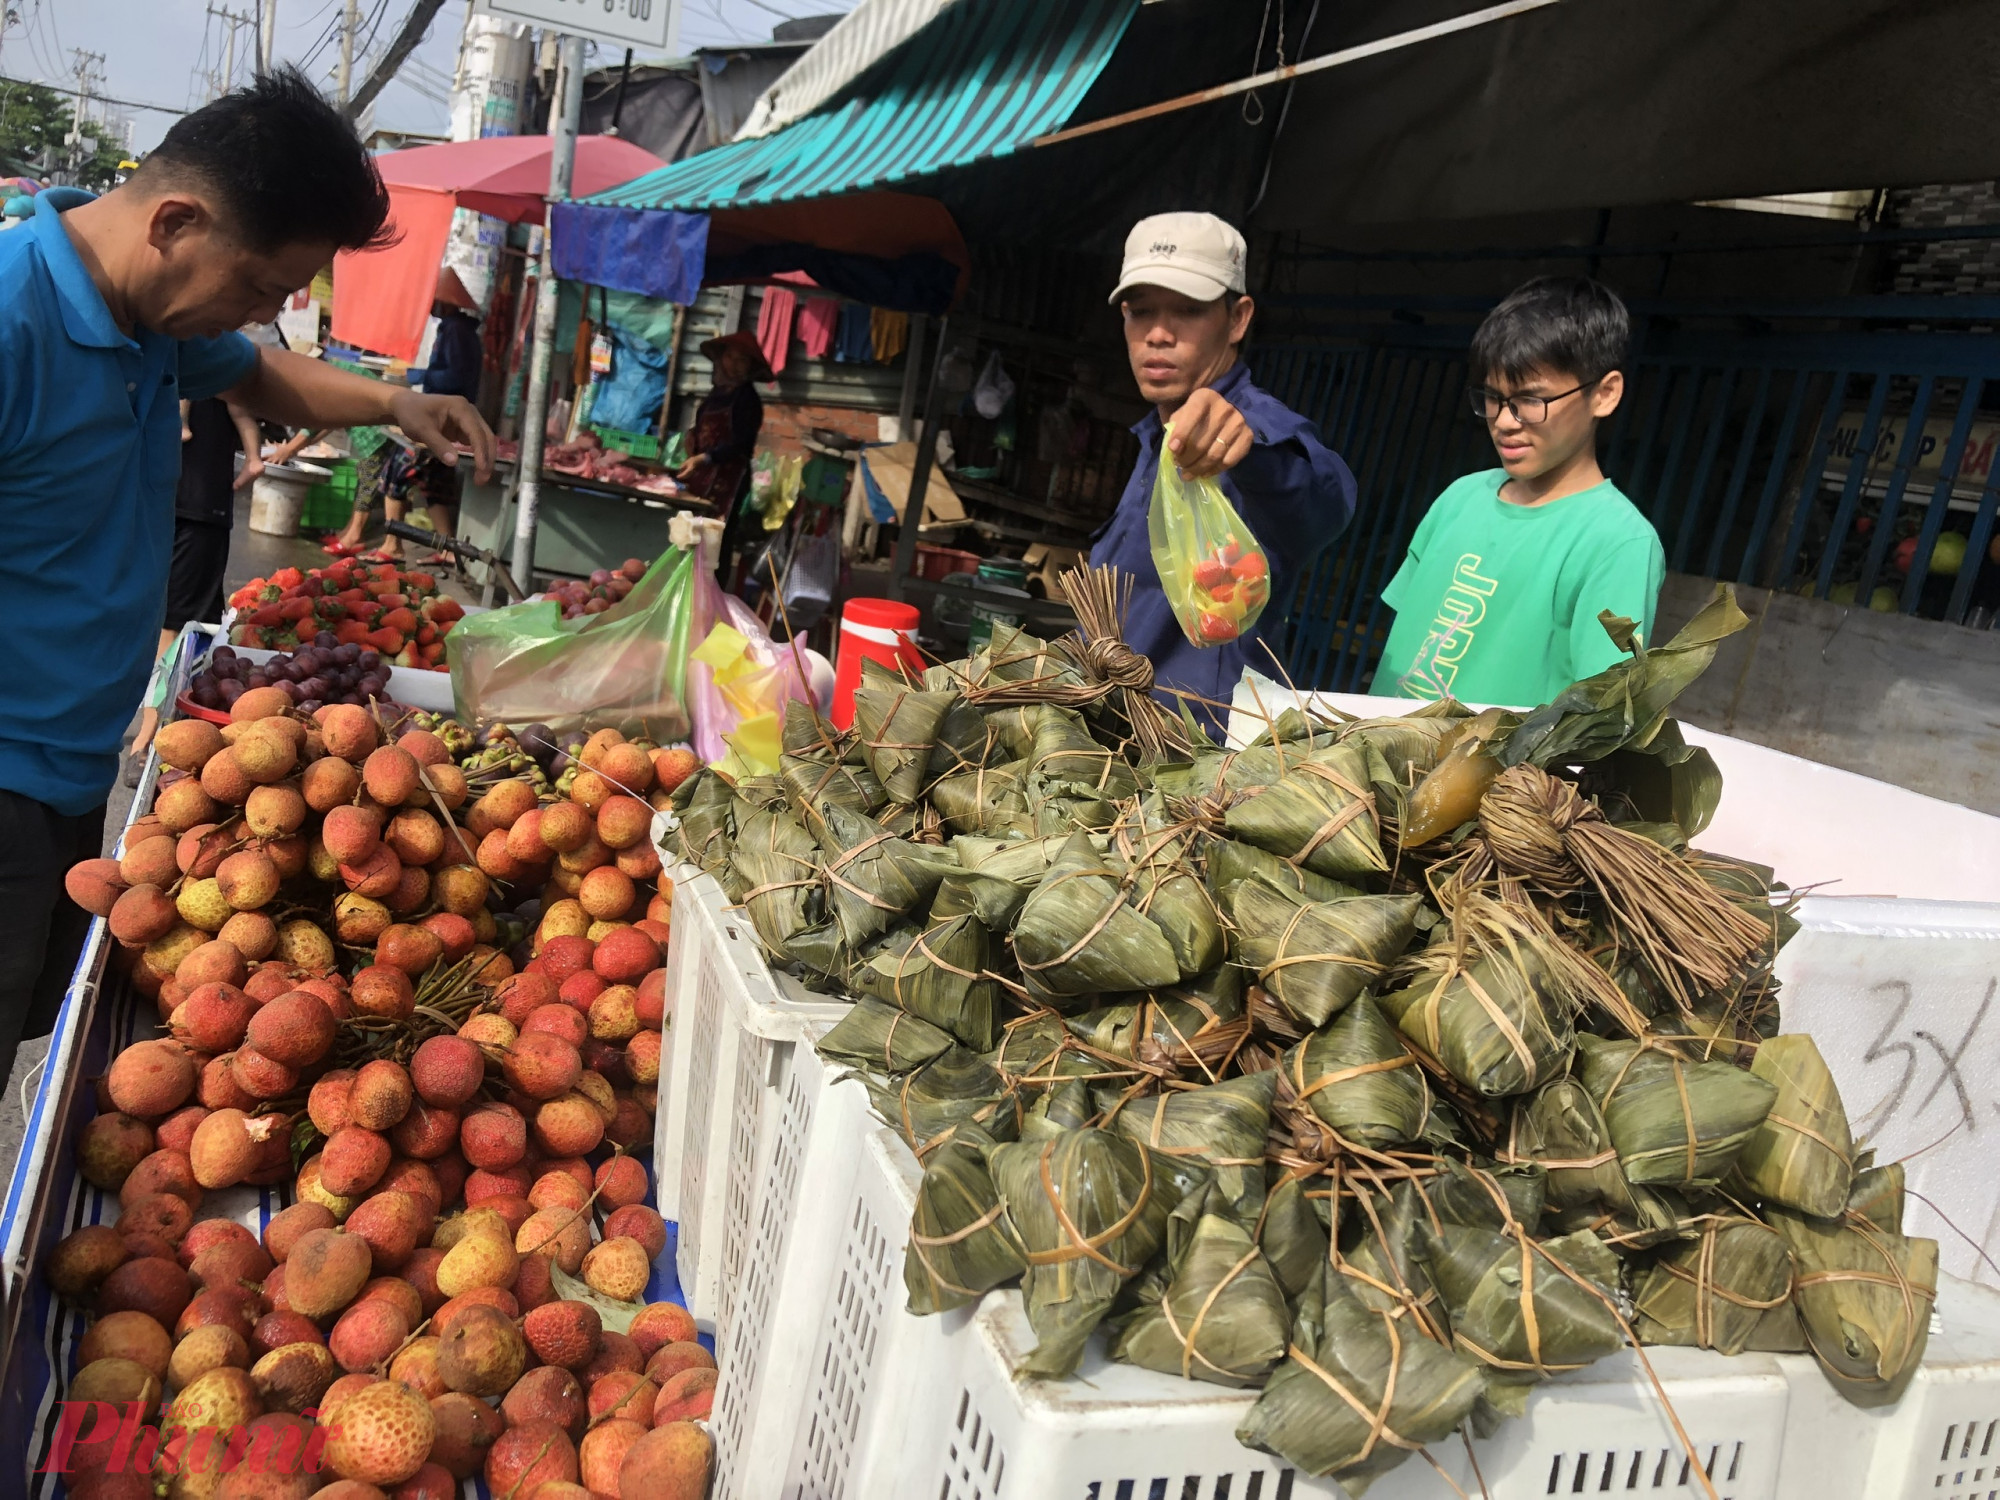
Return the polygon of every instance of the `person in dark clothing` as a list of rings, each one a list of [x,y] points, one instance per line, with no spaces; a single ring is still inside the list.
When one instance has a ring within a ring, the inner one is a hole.
[[[690,458],[675,473],[686,492],[710,500],[725,517],[725,530],[719,551],[717,573],[727,584],[737,538],[740,503],[746,490],[750,463],[763,419],[763,406],[752,382],[774,378],[753,334],[743,331],[704,341],[700,350],[713,364],[713,388],[700,404],[689,440]]]
[[[432,313],[438,320],[429,366],[408,368],[404,380],[428,395],[460,396],[476,401],[483,370],[483,348],[475,303],[455,272],[447,266],[439,274]],[[401,520],[413,500],[428,512],[431,529],[445,535],[453,535],[462,476],[456,468],[430,456],[398,447],[383,466],[380,493],[387,520]],[[325,549],[338,555],[359,552],[367,518],[377,496],[374,491],[357,491],[349,526]],[[402,539],[387,534],[376,551],[365,554],[365,560],[401,562]],[[435,554],[419,560],[423,564],[453,565],[455,559]]]
[[[191,621],[219,622],[225,607],[225,581],[237,492],[253,484],[265,468],[258,425],[247,411],[220,397],[182,402],[181,468],[175,498],[175,521],[169,575],[154,675],[124,770],[125,785],[136,787],[164,708],[164,684],[173,667],[165,658],[183,626]],[[239,452],[245,456],[240,470],[234,462]]]
[[[1142,444],[1140,458],[1111,520],[1095,539],[1091,564],[1116,566],[1136,579],[1124,633],[1127,645],[1153,661],[1156,690],[1185,692],[1220,708],[1194,710],[1219,727],[1245,666],[1273,673],[1274,660],[1261,641],[1282,616],[1291,587],[1347,525],[1354,511],[1355,483],[1346,463],[1323,444],[1313,424],[1255,386],[1239,354],[1254,309],[1244,284],[1244,240],[1234,228],[1210,214],[1173,213],[1142,220],[1129,234],[1119,284],[1110,300],[1120,308],[1134,377],[1153,410],[1132,430]],[[1222,646],[1196,647],[1183,632],[1162,587],[1149,542],[1148,516],[1166,422],[1175,428],[1165,448],[1187,478],[1214,478],[1266,553],[1270,567],[1269,606],[1254,628]]]

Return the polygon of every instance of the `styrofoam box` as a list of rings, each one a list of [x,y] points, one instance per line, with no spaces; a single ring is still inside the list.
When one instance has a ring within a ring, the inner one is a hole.
[[[455,712],[451,678],[448,672],[410,667],[393,667],[386,690],[391,700],[411,708],[446,714]],[[279,653],[261,648],[240,646],[233,648],[238,655],[253,662],[268,661]]]
[[[682,867],[675,870],[674,905],[666,991],[669,1003],[655,1136],[661,1213],[678,1224],[677,1265],[688,1306],[721,1340],[753,1226],[757,1163],[783,1099],[782,1085],[793,1049],[810,1024],[830,1025],[849,1007],[784,999],[746,920],[731,908],[713,877]]]

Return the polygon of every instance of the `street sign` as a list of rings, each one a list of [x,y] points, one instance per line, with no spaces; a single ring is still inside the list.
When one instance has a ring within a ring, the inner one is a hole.
[[[671,55],[676,50],[680,0],[479,0],[476,9],[515,21],[550,27],[568,35],[601,41],[612,45]]]

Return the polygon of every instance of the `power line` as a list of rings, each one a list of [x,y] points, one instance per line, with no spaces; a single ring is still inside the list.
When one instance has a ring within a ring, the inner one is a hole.
[[[111,97],[98,92],[93,87],[87,96],[92,103],[107,103],[121,107],[178,115],[184,115],[190,112],[187,108]],[[71,92],[32,80],[0,76],[0,83],[49,88],[58,93]]]

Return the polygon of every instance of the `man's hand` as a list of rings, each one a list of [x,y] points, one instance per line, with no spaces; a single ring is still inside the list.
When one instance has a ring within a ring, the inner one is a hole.
[[[246,456],[232,484],[232,491],[241,491],[252,485],[266,470],[266,462],[259,456],[253,454]]]
[[[482,483],[490,478],[495,452],[495,441],[492,431],[470,402],[459,396],[428,395],[400,388],[393,393],[389,402],[392,423],[448,465],[456,465],[458,458],[455,443],[462,442],[473,450],[475,478]]]
[[[1193,479],[1212,477],[1239,464],[1249,453],[1255,436],[1244,416],[1212,389],[1203,388],[1193,392],[1172,418],[1173,433],[1167,445],[1186,477]]]

